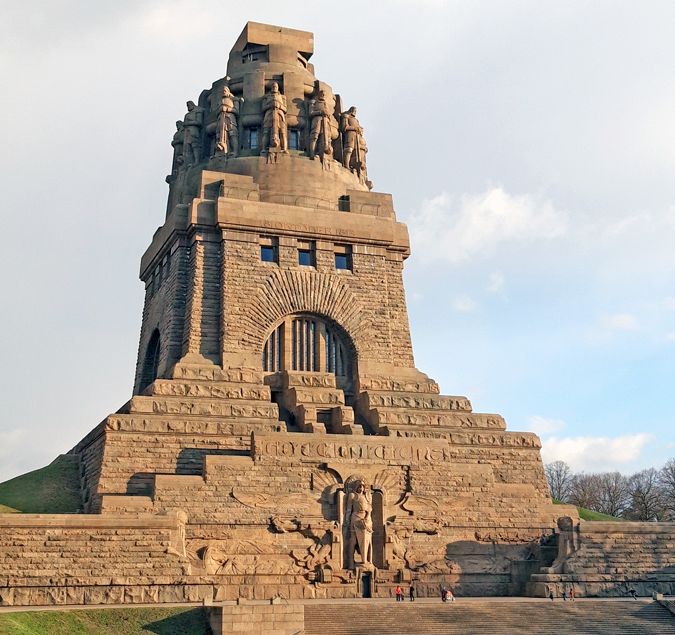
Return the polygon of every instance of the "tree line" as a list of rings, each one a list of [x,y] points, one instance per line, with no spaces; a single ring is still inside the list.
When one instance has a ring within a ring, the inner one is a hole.
[[[605,514],[629,520],[642,521],[675,521],[675,458],[671,458],[661,469],[648,468],[627,476],[618,472],[587,473],[583,472],[575,473],[565,461],[555,461],[545,465],[545,472],[551,494],[554,499]]]

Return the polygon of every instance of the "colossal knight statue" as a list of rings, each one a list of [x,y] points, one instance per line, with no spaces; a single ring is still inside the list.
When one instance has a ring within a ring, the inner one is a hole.
[[[373,534],[372,513],[372,504],[364,482],[359,480],[354,483],[353,490],[348,494],[346,502],[345,523],[348,535],[347,540],[347,568],[356,568],[355,554],[358,549],[361,559],[360,566],[367,568],[372,567],[373,558],[372,541]]]
[[[184,162],[187,166],[199,163],[201,157],[201,131],[203,124],[203,117],[204,109],[198,106],[192,101],[187,101],[187,112],[184,118],[183,123],[184,136],[183,141],[183,156]]]
[[[216,130],[216,138],[215,151],[219,153],[235,157],[238,155],[239,138],[238,131],[238,117],[240,108],[240,104],[244,101],[243,98],[233,95],[228,86],[224,85],[221,100],[218,110],[218,116]]]
[[[262,152],[267,153],[271,150],[276,151],[280,151],[285,154],[288,154],[287,131],[287,125],[286,121],[287,105],[286,97],[280,93],[277,82],[273,82],[270,92],[263,99],[263,127]]]

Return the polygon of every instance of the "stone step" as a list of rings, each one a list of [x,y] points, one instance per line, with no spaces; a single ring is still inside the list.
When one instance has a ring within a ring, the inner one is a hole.
[[[395,427],[403,430],[407,428],[412,429],[422,426],[426,427],[431,426],[441,429],[446,428],[451,430],[464,429],[471,429],[505,431],[506,423],[500,415],[468,413],[461,413],[446,410],[422,411],[410,408],[386,407],[378,407],[369,414],[372,424],[378,427]]]
[[[235,420],[231,418],[217,419],[212,415],[179,415],[173,416],[162,413],[140,413],[135,415],[129,414],[117,414],[109,416],[106,420],[106,430],[129,432],[149,432],[159,434],[192,434],[238,436],[249,436],[252,430],[259,430],[265,432],[286,431],[285,423],[273,417],[258,418],[252,417],[240,418]]]
[[[295,387],[288,390],[290,406],[296,407],[301,404],[310,404],[332,406],[345,405],[344,393],[340,390],[336,389],[317,388]]]
[[[426,393],[402,392],[388,392],[366,391],[359,394],[359,402],[364,408],[371,409],[384,407],[393,408],[439,410],[453,412],[471,412],[471,402],[464,396],[449,396]]]
[[[212,381],[196,382],[189,382],[174,380],[156,380],[142,392],[146,396],[168,396],[225,399],[263,400],[267,402],[271,401],[271,392],[269,387],[262,384],[249,384],[233,382]]]
[[[456,602],[436,603],[425,601],[396,603],[393,599],[388,605],[380,602],[305,604],[305,635],[409,635],[413,633],[423,635],[512,635],[516,634],[557,635],[586,634],[611,635],[675,635],[675,617],[656,602],[627,601],[578,600],[574,602],[551,601],[506,600],[464,601],[460,598]]]
[[[269,402],[245,400],[217,400],[195,397],[191,398],[183,397],[159,397],[135,396],[120,409],[120,414],[134,414],[143,413],[189,415],[213,416],[239,418],[269,418],[279,420],[278,405]]]
[[[170,374],[172,379],[178,380],[183,379],[191,381],[216,381],[242,383],[257,384],[263,384],[264,374],[260,369],[240,368],[223,369],[213,365],[189,365],[177,364],[172,370]]]
[[[376,392],[374,391],[389,392],[420,393],[439,394],[440,391],[437,382],[429,378],[423,379],[411,379],[395,378],[380,376],[367,376],[359,379],[359,389],[363,391]]]

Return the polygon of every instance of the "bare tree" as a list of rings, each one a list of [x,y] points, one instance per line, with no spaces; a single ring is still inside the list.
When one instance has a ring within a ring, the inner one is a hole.
[[[675,520],[675,457],[668,460],[659,473],[659,483],[662,495],[662,500],[668,520]]]
[[[568,502],[570,496],[574,476],[568,464],[559,460],[545,465],[545,472],[551,495],[555,499],[562,502]]]
[[[600,503],[600,490],[599,475],[593,474],[580,473],[574,476],[569,502],[577,506],[597,511]]]
[[[628,487],[628,478],[618,472],[606,472],[598,475],[599,500],[596,510],[602,513],[617,517],[622,516],[630,505],[631,500]]]
[[[660,472],[653,468],[649,468],[633,474],[628,480],[628,486],[630,497],[630,507],[627,514],[632,520],[648,521],[659,520],[664,516],[663,496],[660,487]]]

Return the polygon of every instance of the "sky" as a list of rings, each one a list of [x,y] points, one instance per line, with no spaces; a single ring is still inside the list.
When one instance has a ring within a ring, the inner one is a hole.
[[[2,295],[0,389],[0,481],[42,466],[64,452],[131,396],[144,290],[137,276],[141,256],[164,217],[174,122],[184,116],[184,104],[225,74],[228,52],[248,19],[315,32],[315,73],[358,109],[369,147],[369,175],[378,191],[393,193],[398,218],[409,225],[413,253],[406,263],[405,278],[416,365],[438,381],[444,394],[468,395],[476,411],[502,413],[511,430],[532,430],[542,436],[544,461],[565,460],[577,471],[634,470],[661,465],[675,454],[675,5],[672,1],[484,1],[403,0],[329,3],[305,0],[232,2],[32,0],[0,3],[0,105],[3,111],[3,151],[0,155]]]

